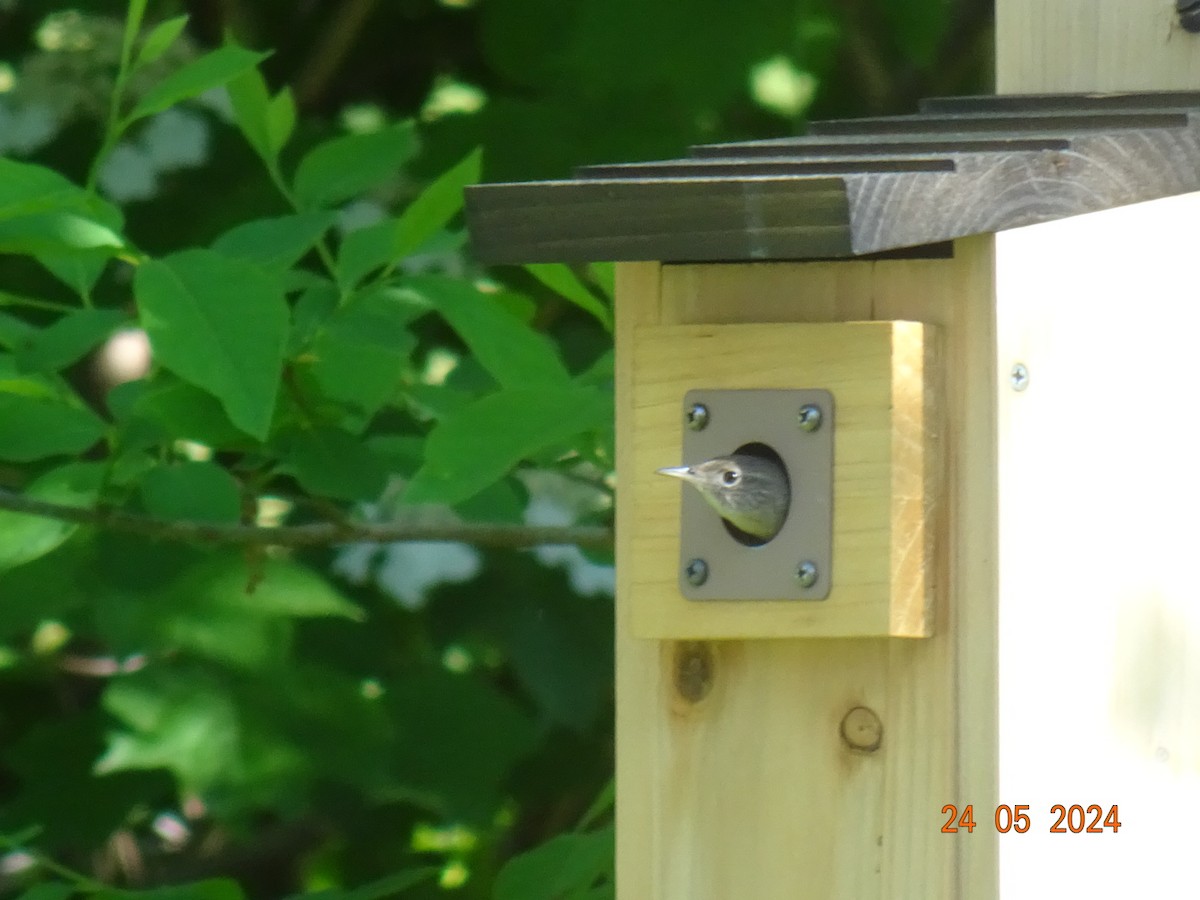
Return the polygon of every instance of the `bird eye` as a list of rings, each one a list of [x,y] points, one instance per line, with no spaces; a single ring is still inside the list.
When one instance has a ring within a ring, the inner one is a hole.
[[[727,486],[734,486],[738,481],[740,476],[738,472],[731,469],[726,469],[722,475],[722,481]]]

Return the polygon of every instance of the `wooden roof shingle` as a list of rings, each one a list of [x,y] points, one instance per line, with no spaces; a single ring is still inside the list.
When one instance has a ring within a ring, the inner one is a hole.
[[[570,180],[476,185],[467,190],[467,217],[476,255],[490,262],[654,261],[679,262],[828,259],[926,249],[959,238],[1200,190],[1200,91],[1077,95],[1009,95],[925,100],[916,115],[814,122],[803,137],[695,146],[686,159],[583,167]]]

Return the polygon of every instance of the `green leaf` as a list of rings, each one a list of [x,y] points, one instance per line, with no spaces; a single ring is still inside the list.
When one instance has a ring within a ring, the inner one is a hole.
[[[89,193],[53,170],[39,165],[0,158],[0,220],[46,212],[71,211],[90,217],[113,228],[119,228],[121,224],[120,213],[115,207]]]
[[[544,285],[592,315],[611,333],[613,326],[611,311],[598,300],[568,266],[558,263],[546,263],[544,264],[528,264],[524,267]]]
[[[582,734],[587,732],[603,714],[606,703],[611,701],[612,661],[605,651],[611,643],[611,605],[572,597],[548,606],[539,599],[544,593],[531,584],[526,595],[511,598],[500,615],[488,608],[481,612],[479,625],[502,649],[514,673],[547,720],[569,727]]]
[[[337,281],[344,287],[354,286],[370,271],[405,257],[421,246],[449,222],[462,207],[464,187],[479,180],[481,152],[478,148],[429,185],[398,218],[391,219],[348,233],[342,241],[337,260]]]
[[[48,372],[60,370],[76,362],[100,344],[128,320],[122,312],[114,310],[80,309],[67,314],[49,326],[33,334],[18,350],[15,356],[18,369],[25,372]]]
[[[501,799],[501,790],[513,765],[533,748],[537,733],[532,720],[506,697],[485,682],[439,670],[414,671],[390,683],[382,700],[403,731],[397,746],[391,749],[394,769],[409,794],[453,821],[460,818],[476,822],[490,821]]]
[[[26,215],[0,221],[0,253],[31,255],[52,255],[91,251],[101,247],[116,251],[124,248],[124,241],[118,233],[108,226],[74,212],[58,211]]]
[[[508,313],[495,299],[460,280],[438,276],[421,276],[405,279],[403,286],[425,300],[444,317],[468,346],[477,360],[500,385],[512,388],[539,385],[562,385],[569,382],[569,376],[552,342]]]
[[[293,132],[296,122],[296,105],[290,88],[285,87],[270,100],[267,111],[267,130],[271,149],[276,155],[287,144]]]
[[[564,897],[564,900],[615,900],[615,884],[610,882],[591,888],[580,891],[574,892]]]
[[[390,874],[368,884],[360,886],[349,891],[332,889],[293,895],[285,900],[390,900],[398,894],[426,881],[431,881],[437,877],[439,870],[434,868],[421,868],[404,870]]]
[[[124,248],[125,242],[119,232],[123,224],[122,215],[116,207],[89,193],[50,169],[0,158],[0,251],[36,255],[55,275],[69,284],[80,293],[90,290],[109,256]]]
[[[173,545],[157,548],[153,560],[138,559],[144,545],[124,554],[117,564],[136,568],[136,577],[145,582],[106,590],[104,582],[91,592],[90,602],[99,635],[117,653],[160,648],[163,652],[184,651],[188,655],[248,670],[279,669],[287,659],[295,619],[322,618],[362,619],[360,610],[317,573],[289,561],[272,559],[251,565],[238,553],[203,554]],[[120,543],[107,541],[103,546],[123,549]]]
[[[389,263],[393,258],[393,241],[396,228],[396,220],[388,219],[381,222],[352,231],[344,236],[339,246],[336,264],[336,276],[338,284],[346,289],[359,283],[366,274]]]
[[[269,271],[281,273],[292,266],[312,248],[334,221],[333,213],[317,211],[247,222],[234,227],[219,237],[213,244],[213,249],[231,258],[241,259],[255,264]]]
[[[487,396],[467,406],[457,414],[438,423],[428,436],[425,463],[414,477],[405,494],[406,503],[430,502],[458,503],[474,495],[502,477],[519,462],[546,448],[568,440],[583,432],[608,427],[612,417],[612,397],[605,392],[590,388],[573,386],[564,388],[511,389]]]
[[[252,592],[247,591],[248,572],[244,561],[238,554],[219,554],[205,564],[190,567],[169,589],[169,596],[179,601],[197,603],[209,609],[218,609],[266,618],[285,617],[338,617],[358,620],[363,617],[360,609],[340,594],[329,581],[308,567],[282,559],[268,559],[263,566],[260,579]]]
[[[11,350],[15,349],[31,338],[37,332],[35,328],[21,319],[0,311],[0,347]],[[5,305],[6,297],[11,297],[0,290],[0,306]]]
[[[319,144],[301,160],[295,175],[295,192],[301,205],[307,208],[330,206],[354,197],[395,175],[397,171],[415,152],[416,142],[412,122],[406,122],[369,133],[348,135]]]
[[[244,894],[239,884],[231,879],[211,879],[187,884],[175,885],[133,891],[109,889],[88,895],[95,900],[244,900]]]
[[[461,515],[465,521],[522,523],[529,500],[528,494],[516,479],[499,480],[467,500],[454,506],[455,511]]]
[[[216,449],[227,448],[241,448],[251,444],[250,439],[232,424],[220,403],[213,395],[185,382],[179,381],[168,375],[159,375],[153,383],[131,382],[126,384],[144,386],[126,413],[117,413],[113,397],[121,390],[133,390],[122,384],[110,392],[110,406],[120,418],[139,418],[150,422],[161,428],[164,440],[187,439]]]
[[[388,473],[384,461],[357,437],[345,431],[330,427],[320,427],[294,433],[285,437],[281,470],[292,474],[308,492],[321,496],[346,500],[372,500],[378,498],[386,485]]]
[[[122,59],[130,59],[134,42],[141,29],[148,0],[130,0],[125,18],[122,45]]]
[[[283,281],[285,292],[289,295],[295,294],[322,286],[334,286],[332,282],[310,270],[305,269],[291,268],[284,273]]]
[[[341,298],[336,286],[329,282],[321,282],[305,288],[296,301],[292,310],[292,326],[289,336],[288,355],[293,356],[302,353],[316,335],[321,326],[327,321],[338,307]]]
[[[257,67],[248,69],[226,84],[236,122],[253,149],[265,160],[273,162],[277,155],[272,139],[269,121],[270,97],[266,81]]]
[[[394,259],[402,258],[415,250],[449,222],[462,208],[464,200],[463,193],[465,187],[478,182],[480,176],[482,153],[481,148],[476,148],[427,187],[406,209],[397,222],[392,251]]]
[[[158,459],[139,448],[123,448],[111,457],[110,472],[108,479],[109,484],[115,487],[135,487],[159,463]]]
[[[95,778],[91,768],[104,747],[104,731],[112,725],[94,703],[75,710],[62,710],[58,715],[29,720],[27,726],[9,731],[4,747],[5,769],[15,775],[0,816],[9,822],[38,822],[42,826],[38,841],[44,848],[100,845],[127,822],[134,808],[170,794],[171,786],[160,774],[126,773],[106,778]],[[6,604],[18,597],[5,596]]]
[[[96,256],[110,253],[125,247],[119,232],[123,221],[119,210],[45,167],[0,158],[0,252],[70,257],[83,254],[94,268]]]
[[[35,885],[19,895],[15,900],[66,900],[76,894],[78,888],[72,884],[45,882]]]
[[[251,51],[233,44],[227,44],[192,61],[155,84],[139,100],[128,117],[127,122],[160,112],[183,100],[195,97],[211,89],[225,84],[266,58],[268,54]]]
[[[611,880],[614,867],[614,832],[611,827],[584,834],[575,833],[561,834],[531,850],[508,861],[497,876],[493,894],[494,900],[555,900],[592,887],[602,878]]]
[[[109,748],[96,764],[97,775],[126,770],[165,768],[176,774],[184,790],[203,791],[216,784],[236,779],[241,766],[240,729],[236,710],[227,690],[202,671],[177,671],[160,667],[151,667],[109,683],[103,695],[103,708],[126,726],[126,730],[109,734]]]
[[[149,472],[141,482],[141,493],[144,507],[153,515],[172,520],[181,519],[215,523],[234,523],[239,520],[241,508],[240,488],[236,480],[222,467],[211,462],[190,461],[181,464],[158,467]]]
[[[56,455],[75,455],[87,450],[103,436],[105,428],[104,423],[88,410],[59,401],[12,391],[20,385],[6,385],[7,392],[0,392],[0,460],[28,462]]]
[[[614,350],[610,348],[602,354],[583,372],[577,378],[578,383],[600,385],[598,386],[612,385],[615,375],[615,355]]]
[[[369,419],[395,395],[416,340],[407,325],[423,311],[404,301],[404,295],[393,289],[383,288],[355,296],[329,318],[313,337],[309,351],[312,361],[306,371],[324,396],[358,411]]]
[[[577,828],[581,830],[588,828],[595,824],[600,817],[613,810],[615,803],[615,779],[610,779],[606,786],[597,796],[579,821]]]
[[[437,877],[438,870],[431,868],[419,868],[392,873],[371,883],[354,888],[345,895],[345,900],[387,900],[400,892]]]
[[[189,18],[186,14],[163,21],[155,26],[147,35],[143,41],[133,65],[135,69],[152,63],[161,57],[179,37],[187,26]]]
[[[600,288],[611,304],[615,295],[615,265],[610,262],[593,262],[588,265],[588,271],[594,281]]]
[[[404,394],[407,407],[419,420],[442,419],[459,414],[461,410],[476,399],[476,393],[460,390],[443,384],[437,385],[418,383],[406,386]]]
[[[291,645],[293,628],[287,617],[258,615],[214,602],[205,580],[207,569],[203,572],[194,574],[192,578],[172,581],[164,588],[153,585],[133,590],[102,589],[93,592],[89,603],[99,636],[116,653],[156,649],[161,653],[219,663],[223,666],[256,672],[269,668],[277,670],[285,661]],[[241,567],[239,591],[245,592],[252,576],[244,563]],[[177,561],[187,572],[196,567],[187,558]]]
[[[244,261],[231,259],[213,251],[194,249],[140,265],[133,283],[142,323],[150,339],[157,362],[216,396],[236,426],[262,441],[267,436],[278,391],[288,328],[288,308],[279,279]]]
[[[37,255],[37,261],[59,280],[68,286],[80,297],[89,297],[95,285],[107,266],[112,255],[105,247],[89,251],[75,251],[65,254],[46,253]]]
[[[367,439],[367,443],[376,454],[383,458],[391,471],[407,476],[419,466],[422,456],[424,442],[420,437],[410,434],[378,434]]]
[[[0,571],[24,564],[51,552],[67,540],[80,526],[70,522],[7,511],[0,511]],[[103,473],[103,466],[99,463],[70,463],[44,474],[30,484],[23,493],[26,497],[56,504],[80,507],[90,507],[95,501]]]

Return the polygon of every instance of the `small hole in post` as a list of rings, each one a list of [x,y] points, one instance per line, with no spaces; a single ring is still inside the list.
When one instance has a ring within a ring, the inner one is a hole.
[[[784,461],[776,451],[768,445],[761,442],[751,442],[742,445],[734,450],[733,456],[748,456],[771,463],[777,467],[783,478],[782,499],[784,504],[782,514],[774,531],[765,535],[752,534],[732,524],[726,519],[722,518],[722,523],[728,533],[737,541],[745,546],[754,547],[762,546],[770,542],[780,531],[790,512],[791,504],[790,478]],[[780,500],[778,492],[774,492],[770,495],[747,494],[747,499],[749,503],[762,504]],[[743,482],[749,491],[757,485]]]

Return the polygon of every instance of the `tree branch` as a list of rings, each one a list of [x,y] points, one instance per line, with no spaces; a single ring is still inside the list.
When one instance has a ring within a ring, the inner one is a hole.
[[[288,526],[260,526],[171,520],[107,509],[94,509],[46,502],[0,489],[0,509],[23,514],[87,525],[169,541],[189,541],[229,545],[306,547],[356,542],[388,543],[406,541],[461,542],[496,548],[518,548],[554,544],[570,544],[589,547],[611,547],[613,539],[612,529],[602,526],[531,526],[511,524],[460,523],[442,524],[344,522],[325,522]]]

